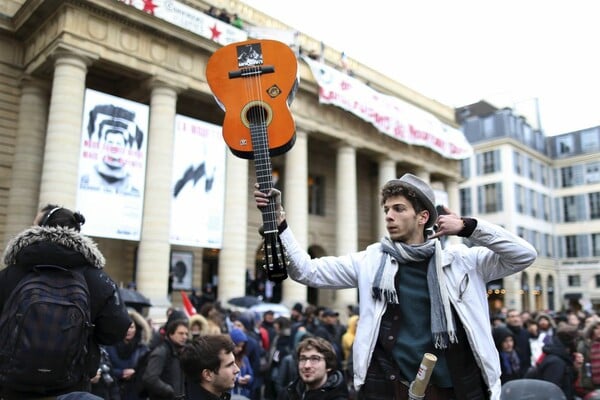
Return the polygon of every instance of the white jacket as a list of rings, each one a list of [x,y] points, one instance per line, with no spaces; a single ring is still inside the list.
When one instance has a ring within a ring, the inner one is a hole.
[[[476,360],[491,392],[491,400],[500,399],[500,372],[499,357],[491,334],[486,283],[523,270],[532,264],[537,256],[536,250],[526,241],[498,226],[478,219],[477,227],[469,238],[475,246],[470,248],[462,244],[449,246],[443,250],[442,260],[450,299],[463,324]],[[363,251],[339,257],[329,256],[313,259],[296,241],[290,228],[286,228],[280,236],[289,260],[288,274],[293,280],[313,287],[338,289],[358,287],[360,316],[353,347],[354,383],[357,391],[363,385],[378,335],[382,317],[388,303],[374,300],[371,294],[374,277],[381,260],[381,247],[379,243],[372,244]],[[397,263],[389,255],[386,262]]]

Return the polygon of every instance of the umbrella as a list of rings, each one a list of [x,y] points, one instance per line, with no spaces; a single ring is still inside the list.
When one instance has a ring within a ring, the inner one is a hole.
[[[291,314],[289,308],[282,304],[278,303],[260,303],[250,307],[248,309],[262,316],[266,311],[273,311],[275,318],[282,316],[289,318]]]
[[[237,297],[229,299],[228,303],[235,306],[241,307],[248,308],[254,305],[261,303],[261,299],[259,297],[253,296],[244,296],[240,297]]]
[[[123,288],[119,288],[120,295],[123,302],[128,306],[135,308],[136,310],[144,307],[148,307],[152,306],[152,305],[149,299],[141,293],[135,290],[131,289]]]

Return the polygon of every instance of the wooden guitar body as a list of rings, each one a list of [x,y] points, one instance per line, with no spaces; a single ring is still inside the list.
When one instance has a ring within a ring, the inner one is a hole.
[[[206,74],[209,85],[219,104],[225,111],[223,126],[223,138],[233,154],[241,158],[252,159],[255,153],[250,131],[251,123],[264,123],[268,139],[269,156],[275,156],[287,152],[295,143],[295,124],[289,108],[298,85],[297,71],[298,67],[296,56],[288,46],[275,40],[249,40],[228,45],[216,51],[211,57],[207,65]]]

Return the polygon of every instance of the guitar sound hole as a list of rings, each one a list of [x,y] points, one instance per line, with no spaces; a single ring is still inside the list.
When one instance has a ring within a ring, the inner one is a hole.
[[[266,124],[269,117],[269,112],[265,107],[256,105],[249,108],[246,114],[246,117],[250,124]]]

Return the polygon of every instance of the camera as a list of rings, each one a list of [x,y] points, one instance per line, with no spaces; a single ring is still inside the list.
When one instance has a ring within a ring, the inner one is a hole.
[[[114,380],[110,372],[110,366],[104,363],[101,363],[99,369],[100,375],[101,373],[101,378],[105,384],[110,385],[114,382]]]

